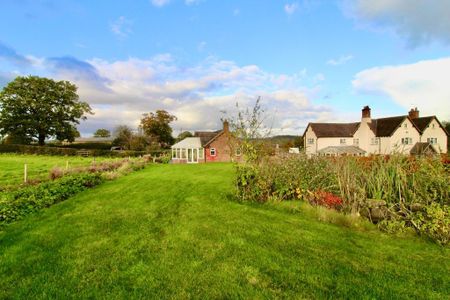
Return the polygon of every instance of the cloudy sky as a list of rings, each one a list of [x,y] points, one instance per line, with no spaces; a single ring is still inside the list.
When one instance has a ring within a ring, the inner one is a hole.
[[[236,101],[242,106],[251,105],[260,95],[277,134],[301,134],[309,121],[357,121],[363,105],[371,105],[373,118],[404,114],[412,107],[418,107],[422,115],[436,115],[442,120],[450,120],[450,0],[299,0],[295,1],[227,0],[96,0],[1,0],[0,21],[0,88],[17,75],[36,75],[73,81],[78,87],[81,100],[89,102],[96,113],[78,127],[84,136],[88,136],[98,128],[112,129],[121,123],[136,127],[142,114],[164,108],[179,118],[174,127],[176,135],[182,130],[220,129],[221,110],[232,114]]]

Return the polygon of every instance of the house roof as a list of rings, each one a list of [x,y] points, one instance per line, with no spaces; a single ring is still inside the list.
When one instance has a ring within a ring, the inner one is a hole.
[[[309,126],[311,126],[314,132],[318,138],[323,137],[352,137],[359,125],[359,123],[310,123]]]
[[[412,120],[407,116],[397,116],[385,118],[372,119],[369,125],[370,128],[377,137],[384,137],[391,136],[402,123],[405,119],[409,119],[415,128],[420,132],[422,132],[434,117],[425,117]],[[318,138],[325,137],[352,137],[357,130],[361,123],[357,122],[355,123],[311,123],[309,124]]]
[[[410,151],[410,154],[418,155],[425,154],[434,154],[438,152],[436,150],[430,143],[426,142],[417,142]]]
[[[338,154],[336,155],[343,154],[364,154],[367,152],[366,151],[356,146],[329,146],[319,150],[318,151],[319,154]]]
[[[217,130],[219,131],[197,131],[194,133],[194,137],[196,137],[200,138],[201,143],[202,147],[208,144],[220,134],[224,131],[221,130]]]
[[[436,117],[433,116],[427,116],[429,117],[424,117],[412,119],[412,121],[419,129],[419,130],[423,132],[431,121]]]
[[[201,139],[198,137],[188,137],[171,146],[172,149],[179,148],[201,148],[202,146]]]

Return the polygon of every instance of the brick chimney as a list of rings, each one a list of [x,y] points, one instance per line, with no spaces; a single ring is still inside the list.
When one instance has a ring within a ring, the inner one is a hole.
[[[229,132],[229,122],[226,120],[224,120],[223,123],[223,131],[225,132]]]
[[[419,118],[419,112],[417,108],[417,107],[415,108],[410,110],[409,113],[409,118],[411,119],[415,119]]]
[[[364,121],[368,123],[371,123],[371,110],[369,106],[365,106],[364,108],[363,106],[362,113],[362,121]]]

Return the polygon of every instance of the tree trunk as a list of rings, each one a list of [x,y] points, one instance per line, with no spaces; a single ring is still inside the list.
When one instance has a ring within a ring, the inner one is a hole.
[[[39,134],[38,139],[38,144],[41,146],[45,145],[45,134]]]

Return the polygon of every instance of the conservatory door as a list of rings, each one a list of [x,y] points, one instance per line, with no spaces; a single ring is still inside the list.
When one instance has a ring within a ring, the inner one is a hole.
[[[187,162],[190,163],[198,163],[198,149],[187,149],[188,154],[187,158]]]

